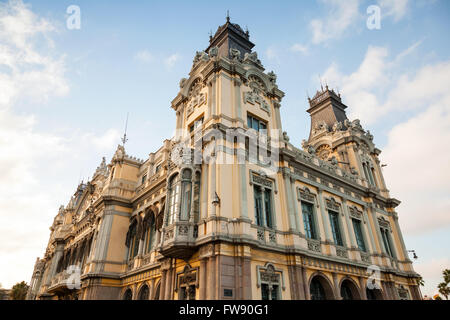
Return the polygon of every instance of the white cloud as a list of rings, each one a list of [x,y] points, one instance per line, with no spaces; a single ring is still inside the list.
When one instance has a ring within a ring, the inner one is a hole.
[[[378,0],[378,3],[381,8],[381,11],[382,17],[386,16],[392,16],[394,20],[394,21],[398,21],[404,17],[406,13],[408,8],[409,0]]]
[[[392,195],[402,200],[402,204],[398,208],[403,231],[409,234],[419,234],[450,226],[450,198],[448,194],[450,187],[450,149],[446,146],[450,138],[450,94],[428,107],[422,112],[408,120],[395,126],[388,134],[388,143],[383,152],[382,158],[388,165],[384,170],[385,178]]]
[[[152,53],[151,53],[147,50],[142,50],[138,52],[137,52],[135,56],[135,59],[142,62],[147,63],[153,62],[155,59]]]
[[[0,169],[0,261],[2,273],[0,280],[4,287],[10,287],[15,283],[22,280],[29,281],[36,257],[43,254],[49,235],[48,229],[60,204],[68,200],[77,181],[80,166],[93,171],[92,163],[98,164],[101,155],[112,152],[119,139],[119,131],[111,129],[103,133],[83,133],[71,128],[69,136],[59,136],[36,130],[37,119],[33,114],[18,114],[15,109],[16,102],[26,99],[27,104],[36,108],[41,104],[54,97],[68,95],[70,89],[65,73],[65,56],[52,54],[54,48],[51,39],[51,34],[55,29],[52,23],[35,15],[30,8],[18,0],[0,4]]]
[[[326,7],[329,8],[327,15],[324,19],[314,19],[309,23],[313,34],[312,42],[315,44],[320,44],[332,39],[336,39],[341,37],[349,27],[351,27],[361,16],[358,10],[359,9],[360,0],[348,0],[344,1],[338,0],[321,0]]]
[[[440,258],[438,259],[432,259],[429,261],[422,262],[418,262],[414,263],[414,269],[422,276],[425,281],[425,284],[423,288],[421,288],[422,294],[431,297],[438,292],[437,285],[443,281],[442,271],[449,268],[450,264],[450,258]]]
[[[291,51],[300,53],[304,54],[308,54],[309,50],[307,46],[300,44],[296,43],[298,44],[294,44],[291,48]]]
[[[339,70],[338,66],[334,63],[325,71],[322,78],[326,81],[333,87],[337,87],[342,92],[344,101],[350,106],[349,115],[350,118],[359,118],[365,123],[369,123],[374,121],[379,117],[380,109],[380,104],[377,96],[374,91],[378,88],[385,86],[387,82],[388,73],[387,72],[387,63],[386,59],[388,52],[386,48],[378,47],[369,47],[363,61],[356,71],[348,75],[342,74]]]
[[[176,63],[180,58],[180,55],[176,53],[171,55],[165,59],[164,60],[165,65],[170,69],[173,68]]]

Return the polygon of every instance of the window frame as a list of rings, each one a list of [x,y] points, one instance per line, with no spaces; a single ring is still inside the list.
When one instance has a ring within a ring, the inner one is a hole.
[[[336,245],[342,247],[344,246],[344,242],[343,238],[341,224],[340,226],[339,212],[334,210],[328,209],[328,213],[330,222],[331,230],[335,246]],[[334,218],[333,222],[332,223],[332,218]]]

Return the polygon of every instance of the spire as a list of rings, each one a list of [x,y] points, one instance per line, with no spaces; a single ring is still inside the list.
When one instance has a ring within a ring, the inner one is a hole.
[[[129,113],[127,113],[126,123],[125,126],[124,135],[122,139],[121,138],[123,148],[125,147],[125,143],[128,141],[126,133],[127,133],[127,129],[128,121]]]

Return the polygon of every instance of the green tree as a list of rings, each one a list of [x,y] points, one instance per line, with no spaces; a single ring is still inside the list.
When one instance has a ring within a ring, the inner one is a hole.
[[[25,300],[27,292],[29,287],[25,281],[21,281],[23,282],[18,283],[13,286],[11,290],[10,295],[11,300]]]
[[[448,296],[450,295],[450,286],[449,288],[450,280],[450,269],[445,269],[443,272],[443,274],[444,282],[439,283],[438,288],[440,293],[448,300]]]

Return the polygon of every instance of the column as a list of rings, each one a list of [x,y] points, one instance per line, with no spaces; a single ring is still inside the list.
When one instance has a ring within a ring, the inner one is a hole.
[[[377,237],[375,241],[376,247],[377,248],[376,252],[379,253],[386,253],[386,249],[384,247],[384,243],[383,243],[379,225],[375,213],[373,209],[373,205],[371,203],[367,205],[368,211],[368,215],[373,225],[376,230],[375,230]]]
[[[375,242],[372,230],[368,216],[366,210],[366,209],[364,206],[363,213],[365,230],[368,232],[371,246],[370,247],[370,251],[368,247],[368,252],[372,254],[376,253],[377,251]]]
[[[170,266],[166,274],[166,281],[165,296],[165,300],[171,300],[172,296],[173,289],[172,287],[172,283],[173,269],[172,264],[170,261]]]
[[[336,301],[337,300],[342,300],[342,298],[340,292],[339,284],[338,282],[337,275],[334,271],[332,274],[335,292]]]
[[[208,285],[207,290],[207,295],[206,299],[210,300],[214,300],[215,298],[215,278],[216,280],[215,271],[216,268],[215,263],[215,256],[212,256],[208,258],[208,272],[207,281]]]
[[[296,225],[297,227],[297,231],[302,235],[304,235],[304,228],[303,219],[300,219],[300,216],[298,210],[298,198],[295,186],[295,179],[291,178],[291,187],[292,203]]]
[[[358,277],[360,289],[361,299],[363,300],[367,300],[366,289],[366,285],[364,280],[366,280],[362,277]]]
[[[241,90],[240,92],[241,80],[238,78],[234,78],[233,80],[235,91],[235,99],[236,109],[235,107],[236,113],[236,118],[240,120],[243,120],[241,108]]]
[[[239,170],[240,179],[240,183],[241,209],[241,218],[248,219],[248,208],[247,191],[246,172],[247,174],[246,165],[244,164],[238,164]]]
[[[202,181],[201,190],[201,197],[202,201],[201,208],[201,219],[205,219],[207,217],[208,213],[208,182],[209,164],[203,164],[202,177],[201,176]]]
[[[351,219],[350,220],[347,203],[347,199],[346,198],[342,198],[342,202],[343,210],[345,218],[347,229],[348,235],[350,239],[350,243],[352,248],[358,248],[358,247],[355,236]]]
[[[305,295],[305,299],[307,300],[311,300],[310,291],[310,290],[307,277],[306,269],[303,265],[302,267],[302,276],[304,285]]]
[[[207,266],[207,262],[206,258],[205,258],[200,261],[199,278],[199,298],[200,300],[204,300],[206,299],[207,287],[207,269],[206,271]]]
[[[326,242],[333,243],[331,235],[329,218],[328,217],[326,207],[323,198],[323,189],[319,188],[318,191],[318,198],[320,209],[323,226],[325,233]]]
[[[167,270],[162,270],[162,273],[160,283],[160,293],[159,300],[164,300],[165,298],[166,279],[167,274]]]
[[[216,192],[216,161],[215,157],[217,156],[216,150],[215,152],[214,157],[213,157],[209,166],[210,168],[210,179],[211,183],[210,188],[211,189],[210,194],[210,199],[211,201],[207,204],[210,208],[210,212],[209,216],[211,217],[215,217],[216,215],[216,206],[212,204],[212,200],[214,199]]]
[[[292,231],[298,231],[297,225],[296,224],[296,220],[294,214],[295,214],[293,209],[292,200],[292,189],[290,179],[290,174],[287,172],[283,172],[283,176],[284,180],[287,204],[288,209],[289,223],[289,229]],[[285,170],[289,170],[288,168],[284,168]]]
[[[64,249],[64,241],[59,241],[57,240],[55,252],[53,257],[50,269],[49,278],[48,276],[46,285],[50,285],[51,279],[55,276],[58,263],[63,253]]]
[[[393,218],[395,226],[395,228],[398,238],[399,238],[402,249],[403,260],[407,260],[409,259],[408,254],[404,241],[399,225],[398,221],[398,217],[396,213],[394,211],[393,214]]]

